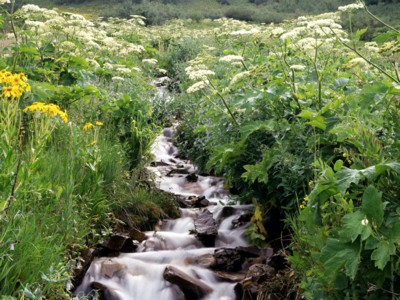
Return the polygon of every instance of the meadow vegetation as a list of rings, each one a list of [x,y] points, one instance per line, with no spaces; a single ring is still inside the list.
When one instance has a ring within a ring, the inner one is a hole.
[[[400,260],[400,119],[400,37],[399,24],[387,23],[378,18],[362,3],[341,6],[333,12],[312,16],[301,16],[275,24],[250,23],[226,18],[172,20],[160,26],[146,26],[146,18],[135,15],[127,18],[87,19],[80,15],[28,4],[14,11],[2,0],[4,36],[8,46],[1,48],[0,69],[0,291],[1,299],[69,299],[72,271],[82,248],[97,242],[122,224],[147,229],[159,218],[177,215],[172,199],[153,191],[144,181],[144,167],[149,161],[150,146],[161,127],[179,119],[176,140],[184,155],[192,159],[200,171],[223,175],[228,189],[241,201],[256,204],[257,214],[274,215],[285,220],[292,235],[287,251],[301,294],[307,299],[395,299],[399,296]],[[169,97],[161,97],[152,83],[157,77],[170,77]],[[256,223],[248,230],[252,241],[260,245],[269,240]],[[371,33],[353,22],[356,15],[363,16],[362,20],[379,25],[379,31]]]

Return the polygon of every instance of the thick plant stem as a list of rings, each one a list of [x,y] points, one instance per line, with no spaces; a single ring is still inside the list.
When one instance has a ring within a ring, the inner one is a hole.
[[[356,49],[347,44],[339,39],[340,42],[347,48],[351,50],[357,54],[357,55],[363,59],[369,64],[380,71],[383,74],[395,82],[400,83],[400,80],[395,78],[380,67],[367,58],[361,53]]]
[[[218,96],[222,101],[224,105],[232,119],[232,120],[236,126],[240,126],[239,125],[233,114],[228,105],[224,97],[223,96],[216,88],[209,79],[208,81],[208,84],[213,88]]]
[[[364,9],[367,13],[369,15],[374,19],[382,24],[388,28],[399,34],[400,34],[400,31],[390,25],[386,23],[376,16],[369,11],[365,3],[363,2],[365,1],[361,1],[364,7]]]

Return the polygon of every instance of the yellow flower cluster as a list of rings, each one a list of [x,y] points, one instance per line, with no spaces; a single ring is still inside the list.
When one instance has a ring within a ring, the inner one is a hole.
[[[55,117],[58,116],[64,123],[68,122],[68,116],[67,112],[63,112],[58,105],[52,104],[48,104],[40,102],[34,102],[33,104],[29,106],[24,109],[24,112],[35,112],[41,114],[45,114],[51,117]]]
[[[103,124],[102,122],[98,121],[97,120],[94,124],[89,122],[85,123],[83,127],[83,130],[86,131],[87,131],[92,128],[96,126],[102,126]]]
[[[4,69],[0,71],[0,76],[1,92],[0,96],[2,97],[14,99],[16,98],[20,98],[25,91],[31,92],[31,87],[27,81],[27,76],[23,73],[14,74]]]
[[[302,203],[299,205],[299,207],[300,209],[304,209],[306,206],[309,199],[308,195],[306,195],[303,199]]]

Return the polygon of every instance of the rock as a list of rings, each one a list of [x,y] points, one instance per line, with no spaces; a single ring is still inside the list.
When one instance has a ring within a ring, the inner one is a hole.
[[[111,278],[115,275],[114,274],[118,272],[124,268],[124,265],[121,264],[111,259],[108,259],[101,263],[101,272],[100,270],[101,275],[105,276],[106,277]]]
[[[251,218],[253,214],[252,212],[245,212],[243,213],[242,213],[233,220],[232,221],[232,225],[234,225],[234,228],[241,226],[246,223],[250,222]]]
[[[99,295],[98,299],[105,300],[120,300],[120,298],[113,290],[102,284],[98,282],[92,282],[90,287],[93,289],[97,290],[99,291]]]
[[[239,282],[245,279],[246,278],[246,274],[244,273],[232,273],[221,271],[216,271],[215,274],[218,278],[224,281],[233,282]]]
[[[212,292],[212,288],[207,285],[201,281],[172,266],[167,266],[163,274],[164,279],[167,281],[177,285],[182,290],[185,295],[187,299],[200,299],[206,295]]]
[[[130,238],[139,242],[141,242],[147,239],[148,238],[145,233],[142,232],[137,229],[133,228],[132,228],[129,233]]]
[[[231,272],[236,272],[242,270],[242,266],[245,261],[245,257],[241,255],[238,250],[234,249],[226,248],[221,248],[214,251],[214,256],[216,260],[216,263],[214,267],[213,265],[213,269]]]
[[[215,239],[218,233],[217,226],[217,225],[213,218],[213,214],[207,210],[203,211],[194,222],[195,228],[196,237],[207,247],[212,247],[215,243]]]
[[[209,268],[213,267],[216,263],[216,262],[215,258],[213,254],[208,253],[208,254],[201,255],[201,256],[189,259],[188,263],[195,264],[204,268]]]
[[[259,257],[262,253],[263,251],[257,247],[255,246],[249,246],[247,247],[241,246],[235,248],[238,253],[247,258],[252,257]]]
[[[190,174],[186,176],[186,180],[189,182],[197,182],[198,180],[198,175],[195,173],[190,173]]]
[[[90,265],[95,257],[99,255],[99,250],[95,248],[90,248],[82,250],[80,259],[73,270],[73,275],[72,283],[74,287],[78,287],[81,283]]]
[[[205,196],[197,196],[199,197],[194,197],[191,199],[192,203],[192,207],[197,208],[203,208],[214,204],[207,200]]]
[[[118,256],[119,252],[129,253],[135,251],[137,247],[137,243],[136,245],[131,238],[125,235],[117,234],[115,234],[101,244],[99,246],[99,256]]]
[[[280,250],[275,254],[267,259],[267,264],[277,270],[277,271],[282,270],[288,267],[288,263],[286,257],[286,255]]]

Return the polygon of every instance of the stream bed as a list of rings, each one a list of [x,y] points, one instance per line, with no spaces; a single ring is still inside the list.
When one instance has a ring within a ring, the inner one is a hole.
[[[135,230],[128,239],[116,238],[118,246],[115,253],[94,256],[75,292],[76,296],[87,299],[128,300],[157,300],[196,299],[215,300],[242,299],[244,293],[237,285],[248,277],[249,267],[262,257],[264,261],[271,255],[271,249],[261,250],[255,247],[250,247],[244,235],[253,212],[253,205],[240,205],[231,199],[225,190],[223,179],[218,177],[198,175],[194,166],[188,161],[179,157],[179,150],[172,144],[174,131],[172,127],[164,129],[151,148],[155,159],[148,168],[149,175],[157,188],[175,195],[180,207],[181,217],[174,220],[160,220],[151,232],[140,232]],[[109,240],[107,244],[116,244]]]

